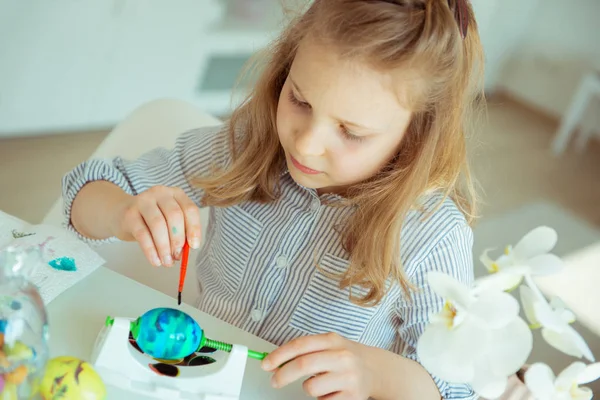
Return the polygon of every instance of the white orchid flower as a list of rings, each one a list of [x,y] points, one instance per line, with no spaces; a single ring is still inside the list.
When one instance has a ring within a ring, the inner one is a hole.
[[[571,356],[579,358],[584,357],[593,363],[595,359],[589,347],[583,338],[570,324],[575,321],[575,315],[569,310],[565,306],[559,299],[555,299],[549,304],[539,291],[536,293],[536,287],[531,282],[530,287],[526,286],[521,286],[520,291],[524,312],[530,324],[530,328],[541,328],[543,337],[548,344],[560,351]]]
[[[560,373],[558,377],[555,377],[553,372],[547,364],[537,363],[529,367],[525,374],[525,383],[536,400],[588,400],[592,399],[593,395],[592,391],[586,387],[579,387],[579,385],[588,383],[600,378],[600,363],[591,364],[586,366],[583,362],[574,362]]]
[[[517,317],[504,328],[487,331],[489,347],[476,359],[474,367],[475,373],[473,379],[468,382],[481,397],[492,399],[500,397],[506,390],[509,377],[516,373],[527,361],[533,347],[533,337],[525,321]]]
[[[445,305],[442,311],[432,317],[417,345],[417,354],[421,362],[431,373],[451,382],[472,382],[483,391],[496,393],[499,387],[503,390],[508,377],[522,366],[531,352],[532,344],[532,335],[525,322],[518,317],[519,307],[518,302],[509,294],[499,291],[482,291],[478,289],[470,288],[447,275],[439,272],[431,272],[428,276],[428,281],[433,291],[445,300]]]
[[[520,285],[526,275],[527,276],[530,272],[530,268],[527,266],[512,266],[507,268],[483,277],[477,278],[474,283],[475,288],[481,291],[487,291],[491,290],[502,291],[511,291]]]
[[[513,247],[509,245],[505,249],[505,253],[495,260],[490,257],[489,252],[494,249],[486,249],[480,257],[480,260],[490,273],[504,272],[513,275],[507,284],[507,290],[516,288],[521,282],[524,276],[531,275],[548,275],[558,272],[563,266],[563,261],[557,256],[550,253],[557,243],[557,234],[555,230],[549,227],[541,226],[530,231]]]

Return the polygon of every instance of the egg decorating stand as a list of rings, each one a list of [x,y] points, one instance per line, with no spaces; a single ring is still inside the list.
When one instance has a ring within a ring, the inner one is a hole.
[[[116,317],[106,324],[97,337],[91,360],[94,367],[107,385],[150,398],[171,399],[228,400],[239,400],[245,368],[249,353],[247,347],[241,345],[233,344],[229,352],[217,351],[209,356],[215,360],[213,364],[198,366],[179,366],[177,376],[166,376],[158,373],[150,367],[161,361],[139,351],[130,344],[130,330],[133,319]]]

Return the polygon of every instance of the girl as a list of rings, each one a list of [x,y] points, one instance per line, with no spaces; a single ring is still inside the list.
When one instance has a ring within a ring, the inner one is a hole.
[[[249,97],[224,125],[182,133],[173,150],[157,149],[136,160],[94,160],[81,164],[63,179],[67,225],[91,243],[115,240],[137,241],[152,264],[170,266],[178,259],[185,239],[195,248],[199,247],[199,207],[210,207],[210,220],[205,245],[197,261],[200,294],[198,308],[280,346],[262,362],[263,369],[273,372],[272,386],[280,388],[303,377],[306,394],[321,399],[469,399],[475,396],[468,385],[441,381],[421,367],[414,348],[431,314],[440,311],[444,303],[427,287],[426,276],[429,271],[443,271],[466,283],[472,279],[472,234],[469,224],[475,207],[465,153],[466,112],[476,103],[481,51],[472,9],[466,0],[317,0],[287,28],[269,50],[265,67]]]

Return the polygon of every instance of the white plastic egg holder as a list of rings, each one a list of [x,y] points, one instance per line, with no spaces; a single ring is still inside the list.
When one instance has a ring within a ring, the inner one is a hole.
[[[178,366],[179,372],[178,376],[172,377],[160,375],[150,369],[148,365],[160,362],[147,355],[141,353],[129,343],[130,324],[132,319],[115,317],[113,324],[102,329],[97,338],[92,354],[91,363],[102,378],[106,385],[116,387],[122,390],[151,398],[163,399],[230,400],[238,400],[241,392],[243,378],[248,355],[247,347],[234,344],[231,353],[219,351],[208,355],[217,361],[209,365],[197,366]]]

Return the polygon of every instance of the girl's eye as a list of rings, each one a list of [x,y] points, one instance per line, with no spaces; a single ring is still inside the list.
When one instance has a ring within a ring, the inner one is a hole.
[[[343,136],[348,140],[359,142],[363,141],[365,139],[364,137],[355,135],[350,132],[344,125],[340,125],[340,129]],[[308,103],[300,101],[294,94],[291,89],[288,93],[288,98],[290,102],[296,106],[303,108],[309,109],[312,107]]]
[[[342,133],[345,138],[349,140],[354,141],[360,142],[364,140],[365,138],[361,136],[353,135],[345,126],[341,125],[340,124],[340,128]]]
[[[288,94],[288,97],[291,103],[299,107],[306,108],[310,108],[310,104],[301,101],[296,98],[296,96],[294,96],[293,91],[290,90]]]

